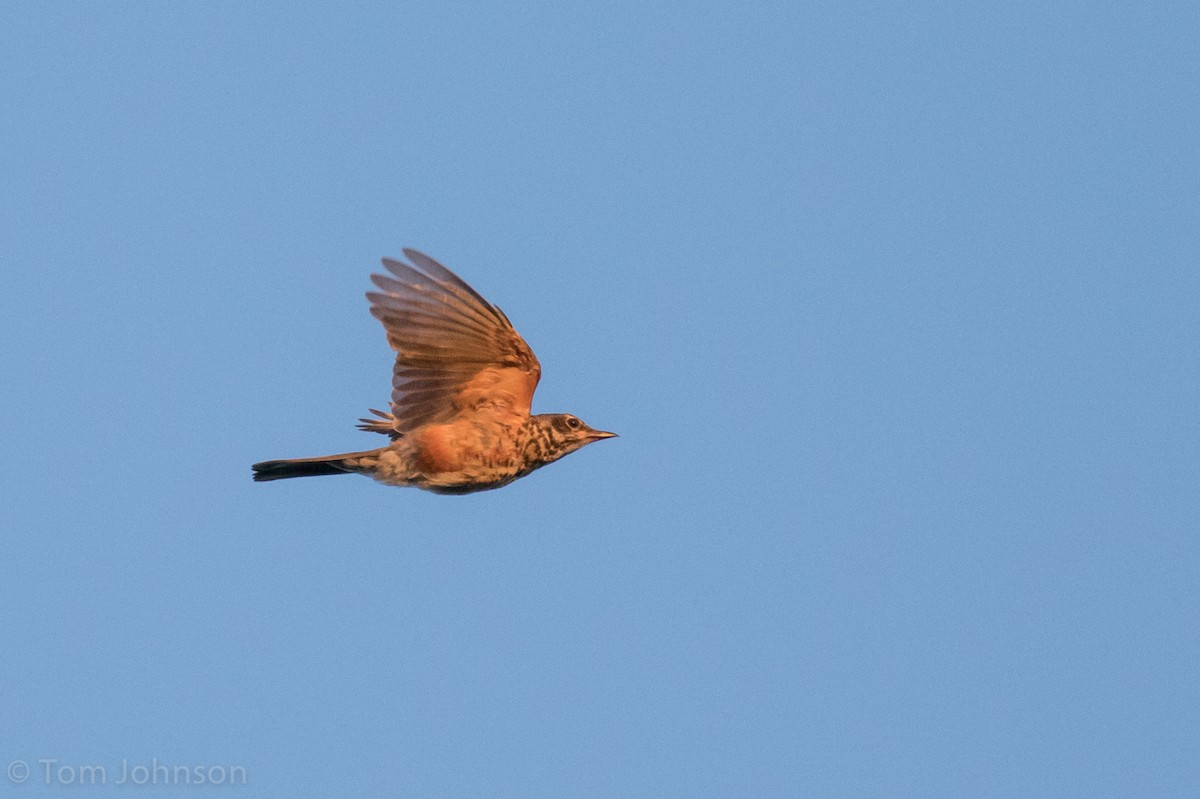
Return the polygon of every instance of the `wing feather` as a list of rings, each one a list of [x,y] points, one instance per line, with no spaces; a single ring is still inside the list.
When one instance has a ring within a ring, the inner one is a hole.
[[[506,315],[445,266],[415,250],[403,250],[410,263],[384,258],[382,263],[390,275],[375,274],[370,277],[378,291],[367,292],[372,314],[384,325],[389,343],[397,353],[392,382],[391,414],[396,433],[404,433],[422,425],[449,421],[463,414],[472,413],[515,419],[527,417],[540,374],[540,364],[523,338],[514,329]]]

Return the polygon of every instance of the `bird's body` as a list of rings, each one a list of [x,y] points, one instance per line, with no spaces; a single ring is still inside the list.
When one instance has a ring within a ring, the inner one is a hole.
[[[379,419],[361,420],[360,429],[390,435],[392,444],[378,449],[317,458],[268,461],[253,465],[255,481],[358,472],[388,485],[413,486],[440,493],[459,494],[501,487],[581,447],[614,434],[592,429],[571,414],[529,415],[532,397],[540,376],[540,364],[504,314],[446,268],[417,251],[404,250],[416,267],[386,258],[383,263],[393,276],[374,275],[372,279],[382,291],[369,293],[373,313],[383,323],[397,356],[393,374],[391,413],[372,411]]]

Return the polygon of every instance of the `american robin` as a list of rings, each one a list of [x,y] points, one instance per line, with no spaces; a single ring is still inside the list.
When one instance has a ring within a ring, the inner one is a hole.
[[[266,461],[252,465],[254,481],[349,473],[366,474],[387,485],[412,486],[444,494],[462,494],[501,487],[586,445],[617,434],[593,429],[571,414],[531,414],[531,401],[542,370],[536,356],[500,309],[490,303],[446,267],[414,249],[404,249],[410,264],[384,258],[382,263],[391,275],[371,275],[380,292],[368,292],[372,314],[384,324],[389,344],[397,353],[392,380],[391,413],[370,409],[377,419],[360,419],[359,429],[388,435],[393,442],[379,449],[314,458]]]

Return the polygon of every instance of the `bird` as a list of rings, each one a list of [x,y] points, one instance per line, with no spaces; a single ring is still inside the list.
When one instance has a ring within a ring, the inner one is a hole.
[[[270,460],[252,464],[253,481],[260,482],[299,477],[358,473],[390,486],[412,486],[439,494],[463,494],[500,488],[593,442],[616,437],[615,433],[594,429],[570,413],[531,414],[532,399],[541,374],[540,362],[506,316],[448,268],[417,250],[403,249],[407,262],[386,258],[381,261],[388,273],[370,276],[377,290],[366,293],[372,315],[384,325],[389,345],[396,351],[389,413],[371,408],[375,418],[359,418],[359,429],[389,436],[392,442],[380,448],[313,458]]]

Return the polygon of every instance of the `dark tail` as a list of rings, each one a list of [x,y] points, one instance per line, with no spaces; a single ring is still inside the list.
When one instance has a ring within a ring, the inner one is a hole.
[[[300,477],[355,473],[360,465],[359,459],[363,456],[373,454],[370,452],[358,452],[324,457],[264,461],[252,465],[253,480],[257,482]]]

